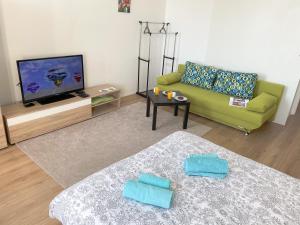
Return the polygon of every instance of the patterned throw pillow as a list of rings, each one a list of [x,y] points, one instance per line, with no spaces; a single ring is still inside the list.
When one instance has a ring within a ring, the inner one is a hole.
[[[211,66],[205,66],[190,62],[186,62],[184,75],[183,76],[181,80],[181,82],[187,84],[207,89],[212,89],[214,81],[215,81],[216,77],[217,69]]]
[[[216,92],[225,94],[246,99],[252,99],[257,79],[257,74],[251,73],[245,73],[226,71],[222,70],[218,70],[217,75],[217,79],[214,85],[213,90]]]

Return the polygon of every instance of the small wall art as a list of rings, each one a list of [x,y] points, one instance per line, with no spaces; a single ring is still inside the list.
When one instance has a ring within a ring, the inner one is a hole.
[[[131,4],[131,0],[118,0],[118,11],[124,13],[130,13]]]

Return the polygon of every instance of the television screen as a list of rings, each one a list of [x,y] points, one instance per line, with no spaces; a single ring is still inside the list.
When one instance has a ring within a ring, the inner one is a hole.
[[[38,59],[22,60],[17,61],[21,87],[22,91],[23,102],[26,103],[44,98],[75,91],[84,90],[83,58],[82,55],[78,55],[74,56],[69,56],[49,58]]]

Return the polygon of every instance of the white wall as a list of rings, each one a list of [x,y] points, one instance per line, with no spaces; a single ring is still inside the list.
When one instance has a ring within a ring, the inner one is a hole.
[[[124,95],[135,93],[137,83],[137,64],[139,30],[138,20],[163,21],[165,13],[165,0],[132,0],[132,12],[128,14],[117,12],[117,0],[91,0],[87,1],[77,0],[0,0],[2,7],[2,13],[6,43],[8,47],[8,55],[13,85],[18,83],[18,78],[15,60],[19,59],[36,57],[53,56],[69,54],[83,54],[85,58],[85,70],[87,86],[96,85],[102,83],[112,83],[120,86]],[[152,73],[158,73],[156,68],[160,68],[160,59],[152,64],[153,68]],[[157,46],[153,51],[153,55],[161,53],[161,46]],[[20,90],[13,87],[18,100],[20,100]]]
[[[300,100],[300,79],[298,85],[298,86],[295,97],[294,98],[293,104],[291,110],[291,115],[295,115],[299,106]]]
[[[10,83],[8,75],[7,64],[4,52],[4,48],[2,44],[1,36],[1,32],[0,35],[0,105],[6,104],[12,101],[12,99],[10,87],[11,86]]]
[[[9,78],[8,68],[7,53],[6,48],[4,44],[4,39],[2,33],[2,27],[0,22],[0,105],[7,104],[11,102],[13,98],[12,96],[11,87],[11,82]],[[0,6],[1,8],[1,4]]]
[[[296,90],[299,78],[300,66],[300,59],[298,56],[300,52],[300,30],[298,30],[300,18],[300,2],[296,0],[225,0],[219,0],[209,1],[210,3],[214,2],[213,7],[207,7],[207,1],[197,1],[192,0],[182,1],[175,1],[169,0],[167,3],[167,20],[174,20],[175,26],[185,27],[184,32],[188,38],[185,45],[181,46],[180,53],[181,63],[187,60],[200,61],[209,64],[232,70],[258,73],[261,79],[280,83],[286,86],[285,92],[278,112],[274,122],[284,124],[287,120]],[[207,10],[205,17],[199,15],[195,17],[192,25],[189,18],[185,19],[180,13],[180,9],[187,7],[199,9],[201,6],[203,11]],[[203,41],[200,49],[198,51],[199,41],[199,36],[206,36],[207,44]],[[205,21],[209,21],[209,29],[202,25]],[[183,48],[189,48],[190,55]],[[205,56],[201,53],[205,48],[206,50]]]
[[[207,45],[209,37],[210,22],[213,6],[214,0],[188,0],[184,1],[180,0],[167,0],[166,13],[166,21],[170,22],[172,30],[179,32],[179,39],[177,61],[180,63],[185,63],[186,60],[197,61],[204,62],[207,50]]]

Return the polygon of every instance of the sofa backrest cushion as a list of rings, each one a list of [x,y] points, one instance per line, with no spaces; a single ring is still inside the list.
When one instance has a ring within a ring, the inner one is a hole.
[[[185,69],[185,71],[182,77],[181,82],[187,84],[207,89],[212,89],[216,76],[218,69],[214,67],[202,65],[190,62],[186,62]]]
[[[251,73],[246,73],[234,72],[230,71],[218,70],[217,73],[217,77],[213,87],[213,91],[224,94],[245,99],[252,99],[254,94],[254,91],[257,79],[257,74]]]

